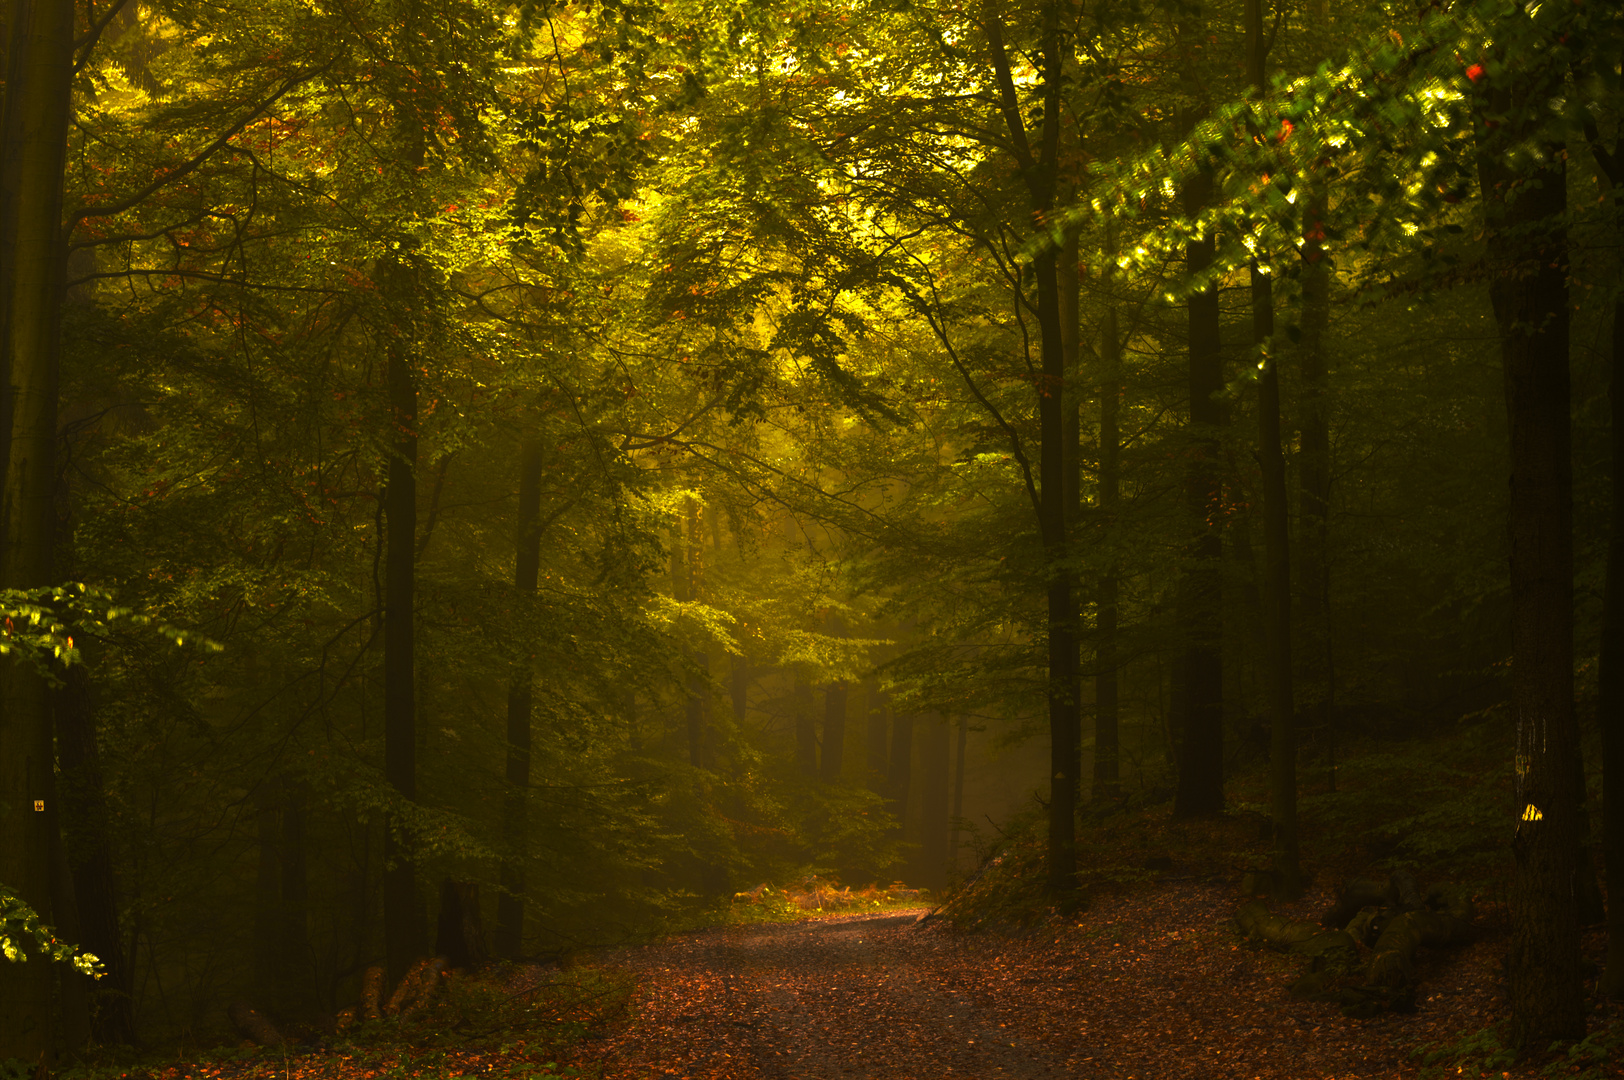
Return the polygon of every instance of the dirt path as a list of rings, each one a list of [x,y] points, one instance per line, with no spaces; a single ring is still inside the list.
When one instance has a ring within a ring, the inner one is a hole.
[[[931,924],[915,926],[916,912],[827,918],[795,924],[711,930],[604,957],[605,963],[634,972],[641,983],[634,1021],[608,1045],[607,1075],[618,1080],[653,1077],[920,1080],[946,1076],[998,1078],[1074,1077],[1119,1080],[1358,1080],[1417,1076],[1409,1048],[1421,1042],[1441,1042],[1496,1019],[1492,941],[1427,961],[1419,1009],[1412,1015],[1352,1021],[1327,1005],[1293,1001],[1284,992],[1300,964],[1241,947],[1226,926],[1236,901],[1226,889],[1190,883],[1166,886],[1153,894],[1103,901],[1073,926],[1018,936],[955,934]]]

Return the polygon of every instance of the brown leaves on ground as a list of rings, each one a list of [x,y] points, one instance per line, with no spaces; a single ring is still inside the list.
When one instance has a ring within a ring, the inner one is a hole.
[[[608,955],[604,964],[633,974],[641,983],[631,1024],[611,1039],[601,1065],[609,1077],[799,1078],[1080,1077],[1162,1080],[1344,1080],[1416,1077],[1421,1068],[1410,1052],[1417,1045],[1450,1042],[1504,1018],[1499,976],[1504,944],[1492,934],[1460,949],[1423,956],[1416,1011],[1366,1020],[1345,1018],[1333,1005],[1290,1000],[1285,987],[1301,973],[1302,961],[1244,946],[1229,926],[1237,902],[1231,888],[1179,881],[1103,900],[1079,918],[1019,934],[960,934],[933,922],[916,926],[914,915],[844,916],[786,925],[724,928]],[[1329,903],[1329,895],[1314,895],[1284,910],[1312,918]]]

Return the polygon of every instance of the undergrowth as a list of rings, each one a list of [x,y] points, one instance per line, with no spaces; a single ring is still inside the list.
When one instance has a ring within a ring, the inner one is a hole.
[[[787,885],[776,886],[766,882],[753,889],[735,894],[730,903],[718,912],[720,924],[731,925],[796,921],[818,914],[877,912],[907,907],[916,907],[929,902],[929,893],[924,890],[910,888],[897,881],[888,887],[872,886],[854,889],[828,877],[812,875]]]
[[[1517,1065],[1519,1057],[1516,1051],[1506,1046],[1496,1028],[1490,1027],[1465,1034],[1452,1043],[1418,1047],[1411,1056],[1421,1062],[1420,1080],[1442,1080],[1446,1077],[1467,1077],[1476,1080],[1499,1077]],[[1577,1080],[1601,1080],[1619,1074],[1606,1067],[1624,1054],[1624,1021],[1614,1020],[1598,1028],[1576,1043],[1552,1043],[1545,1054],[1547,1059],[1539,1069],[1539,1076],[1555,1079],[1561,1077]]]

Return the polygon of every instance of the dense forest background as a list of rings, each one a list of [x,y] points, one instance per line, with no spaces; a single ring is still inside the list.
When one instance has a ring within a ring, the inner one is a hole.
[[[1579,1005],[1575,882],[1621,831],[1600,813],[1601,739],[1619,740],[1616,486],[1621,62],[1619,12],[1599,3],[1070,0],[492,3],[487,0],[8,0],[0,255],[8,647],[0,737],[0,883],[106,966],[99,982],[42,962],[0,964],[0,1056],[34,1060],[43,1046],[207,1032],[234,995],[307,1016],[350,1004],[369,965],[399,974],[432,948],[442,907],[477,895],[498,956],[539,956],[650,933],[757,885],[806,877],[945,888],[1019,816],[1042,822],[1049,895],[1075,904],[1078,817],[1151,804],[1188,819],[1237,810],[1225,778],[1264,769],[1275,894],[1301,890],[1297,817],[1332,805],[1340,754],[1468,729],[1498,764],[1459,815],[1485,818],[1514,908],[1511,974],[1522,1039],[1572,1035]]]

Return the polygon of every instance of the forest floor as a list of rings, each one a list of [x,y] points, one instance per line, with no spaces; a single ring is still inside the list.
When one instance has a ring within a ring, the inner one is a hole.
[[[617,1080],[657,1077],[770,1078],[1096,1077],[1117,1080],[1344,1080],[1422,1076],[1416,1047],[1452,1044],[1505,1018],[1500,976],[1505,934],[1491,930],[1470,946],[1424,957],[1415,1011],[1366,1019],[1345,1018],[1335,1005],[1292,1000],[1285,989],[1302,971],[1302,961],[1245,946],[1229,925],[1237,903],[1232,887],[1183,880],[1102,899],[1080,916],[1022,932],[962,934],[935,920],[918,924],[919,911],[822,917],[797,923],[710,929],[600,956],[594,963],[632,975],[638,986],[629,1023],[610,1034],[586,1068]],[[1433,1075],[1568,1076],[1580,1069],[1559,1063],[1462,1069],[1453,1062]],[[1316,918],[1332,899],[1322,892],[1280,909],[1297,917]],[[1593,1067],[1588,1076],[1624,1076],[1624,1060]],[[1617,1017],[1611,1013],[1594,1018],[1598,1029]]]

